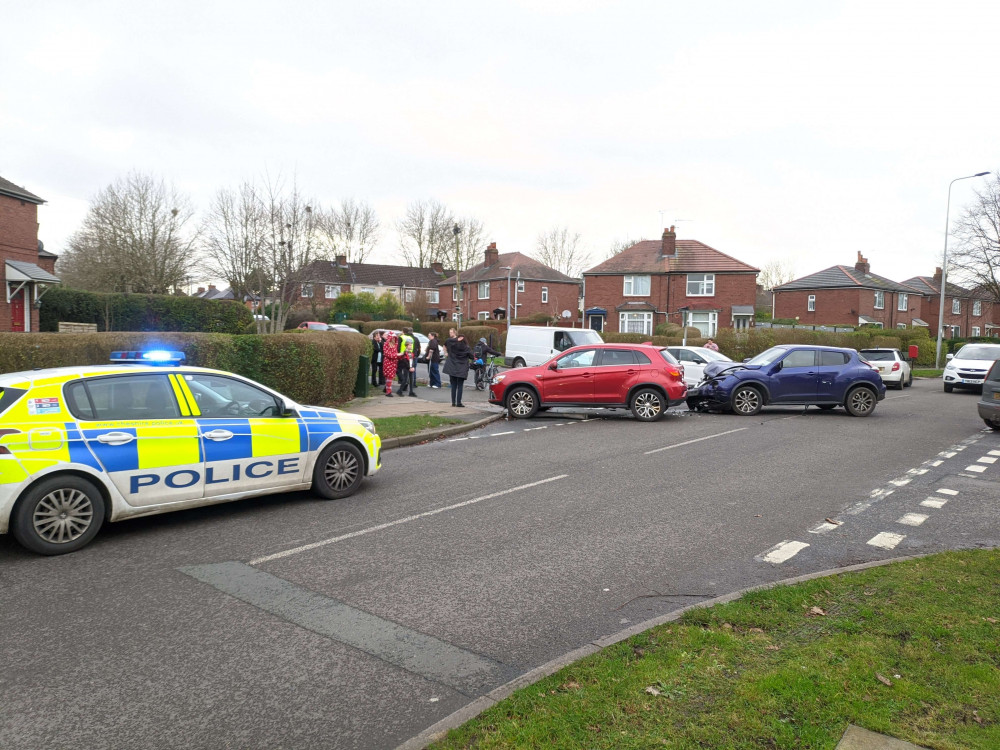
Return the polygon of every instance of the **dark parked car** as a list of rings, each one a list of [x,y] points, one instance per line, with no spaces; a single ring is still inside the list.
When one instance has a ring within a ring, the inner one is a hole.
[[[728,410],[740,415],[755,415],[766,405],[815,405],[826,411],[842,405],[852,416],[869,416],[885,395],[885,386],[876,368],[860,359],[857,350],[817,346],[785,345],[771,348],[744,363],[706,372],[705,380],[688,393],[687,404],[693,410]]]
[[[636,418],[642,421],[658,420],[668,407],[683,403],[686,395],[682,366],[663,348],[650,345],[628,344],[591,344],[571,348],[536,367],[515,368],[495,376],[490,385],[490,403],[504,405],[513,418],[529,418],[539,411],[552,407],[628,408]]]
[[[995,431],[1000,431],[1000,361],[995,361],[982,384],[982,394],[978,406],[978,413],[988,427]]]

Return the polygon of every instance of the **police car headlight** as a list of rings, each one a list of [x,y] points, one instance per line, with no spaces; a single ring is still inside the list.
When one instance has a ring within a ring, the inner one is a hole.
[[[377,435],[375,428],[374,423],[370,420],[357,420],[357,423],[373,435]]]

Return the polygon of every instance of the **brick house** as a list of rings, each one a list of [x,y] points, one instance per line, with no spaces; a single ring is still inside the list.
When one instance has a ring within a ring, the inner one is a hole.
[[[562,318],[564,310],[571,313],[565,324],[573,325],[577,319],[580,302],[580,281],[518,252],[500,254],[494,241],[485,249],[484,262],[471,267],[461,273],[460,280],[462,291],[462,320],[506,318],[509,309],[511,319],[522,318],[539,313]],[[452,276],[438,284],[443,299],[451,299],[453,308],[457,306],[456,277]]]
[[[0,257],[4,262],[5,294],[0,297],[0,331],[9,332],[39,331],[39,308],[45,290],[60,281],[53,273],[57,256],[45,250],[38,238],[38,225],[37,208],[46,201],[5,179],[0,176]]]
[[[869,261],[859,253],[854,267],[838,265],[775,287],[773,291],[774,319],[797,319],[802,325],[846,325],[855,326],[869,324],[884,328],[906,327],[925,324],[920,315],[919,296],[914,288],[871,273]]]
[[[438,283],[455,272],[445,269],[441,263],[433,263],[430,268],[362,263],[347,263],[346,255],[336,256],[335,261],[317,260],[307,265],[297,275],[296,304],[308,304],[316,297],[325,304],[331,304],[342,293],[370,293],[378,297],[388,292],[394,295],[402,304],[422,317],[437,317],[440,311],[450,309],[450,305],[442,303]]]
[[[1000,332],[1000,327],[995,319],[996,306],[991,300],[988,294],[969,290],[948,282],[945,291],[945,313],[943,323],[945,337],[970,337],[995,335]],[[918,276],[905,280],[902,284],[914,290],[919,312],[920,323],[936,331],[939,318],[942,269],[937,267],[932,277]]]
[[[759,270],[696,240],[677,240],[674,226],[664,230],[661,240],[648,240],[639,242],[583,273],[587,326],[600,331],[635,332],[652,335],[656,326],[668,322],[697,327],[705,337],[714,336],[720,327],[748,328],[753,325],[757,275]]]

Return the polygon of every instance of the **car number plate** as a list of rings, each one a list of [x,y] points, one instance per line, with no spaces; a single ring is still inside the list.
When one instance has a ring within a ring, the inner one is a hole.
[[[980,384],[982,381],[975,379],[963,379],[960,381],[964,384]]]
[[[998,391],[993,393],[993,399],[996,400],[1000,400],[1000,391]]]

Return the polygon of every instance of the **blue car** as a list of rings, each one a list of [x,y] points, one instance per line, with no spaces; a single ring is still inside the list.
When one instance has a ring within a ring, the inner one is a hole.
[[[757,414],[766,405],[814,405],[826,411],[842,405],[851,416],[866,417],[873,412],[877,403],[885,397],[886,388],[876,368],[860,358],[856,350],[821,346],[784,345],[773,347],[742,363],[714,363],[706,369],[704,378],[698,386],[688,392],[687,402],[689,409],[701,411],[728,410],[738,415],[751,416]]]

